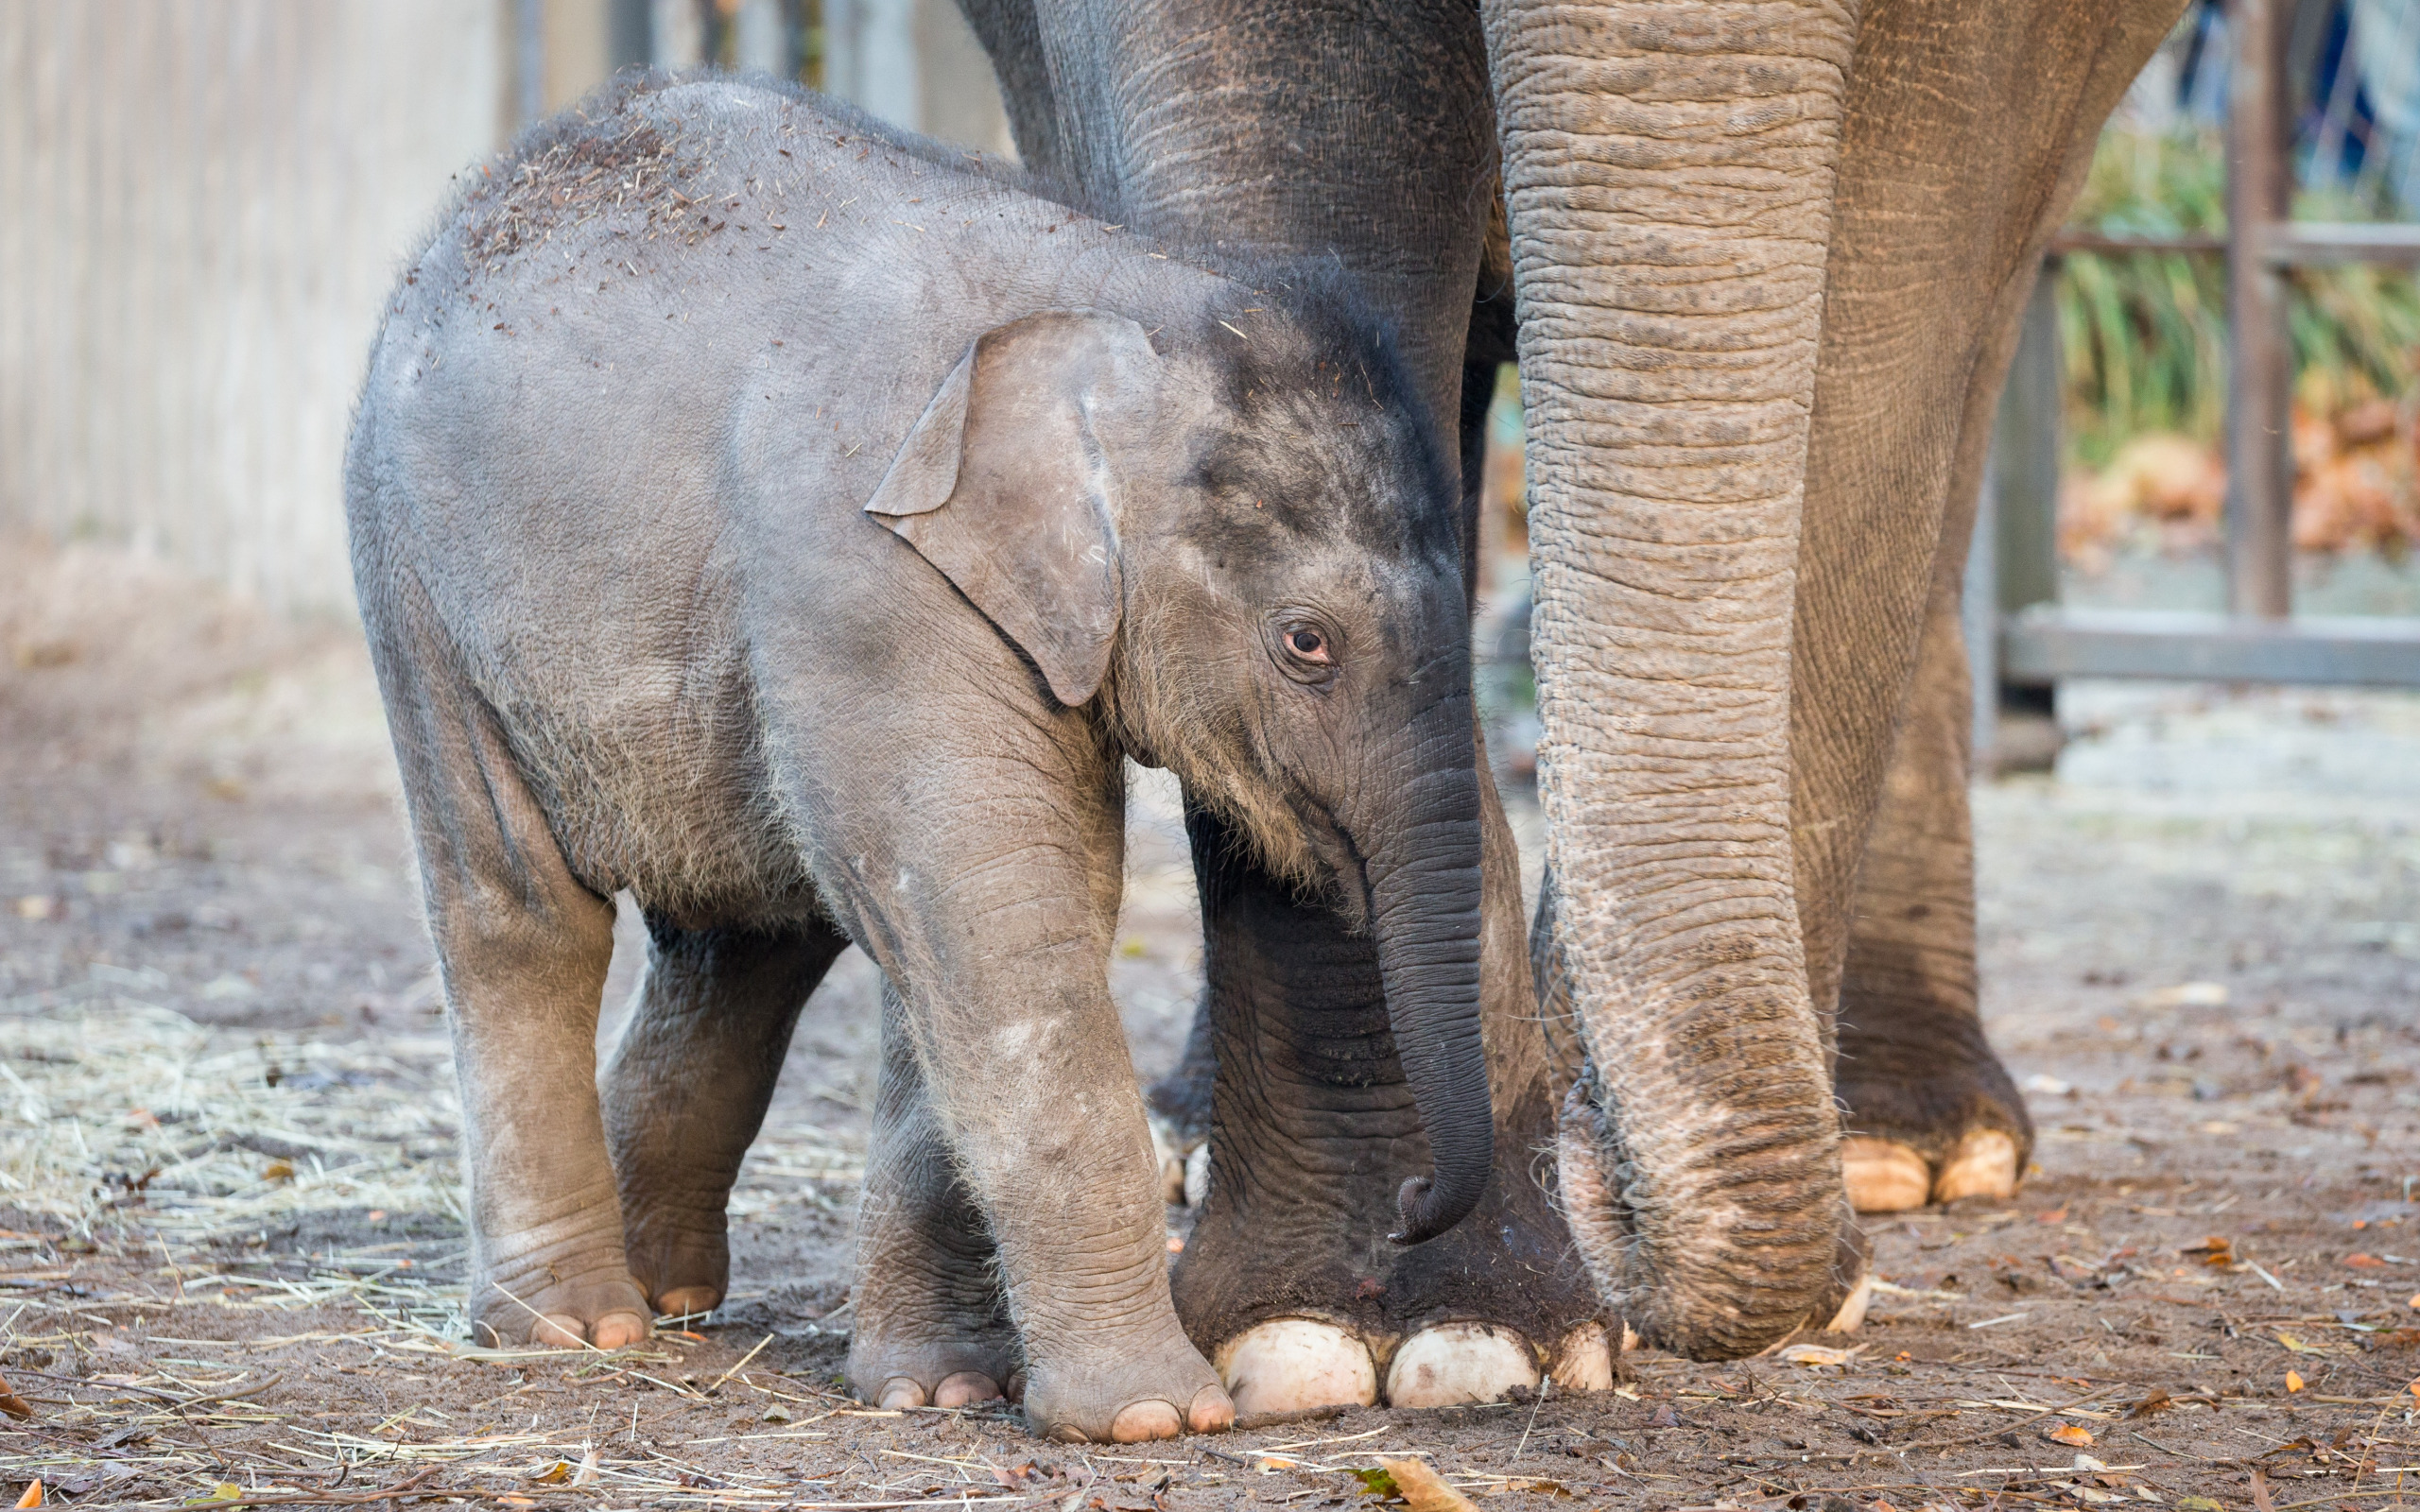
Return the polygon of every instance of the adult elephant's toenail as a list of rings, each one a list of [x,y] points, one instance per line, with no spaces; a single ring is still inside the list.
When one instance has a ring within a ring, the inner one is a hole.
[[[639,1344],[648,1336],[651,1327],[646,1318],[628,1313],[607,1314],[596,1323],[591,1332],[594,1347],[603,1350],[612,1350]]]
[[[1842,1179],[1852,1205],[1858,1212],[1897,1212],[1922,1208],[1932,1194],[1931,1172],[1922,1154],[1898,1142],[1864,1136],[1852,1136],[1841,1141]]]
[[[920,1383],[909,1378],[894,1377],[885,1382],[878,1395],[877,1406],[884,1410],[906,1410],[925,1405],[925,1395]]]
[[[1875,1291],[1876,1276],[1870,1271],[1861,1277],[1826,1326],[1826,1332],[1847,1333],[1856,1332],[1862,1324]]]
[[[1570,1392],[1592,1393],[1611,1390],[1615,1383],[1613,1354],[1606,1329],[1601,1323],[1590,1321],[1568,1332],[1558,1350],[1550,1374],[1558,1388]]]
[[[1944,1162],[1930,1193],[1934,1201],[1945,1203],[1975,1194],[2004,1199],[2014,1194],[2017,1179],[2017,1146],[2014,1138],[2002,1130],[1991,1129],[1970,1131]]]
[[[670,1288],[654,1300],[658,1315],[668,1317],[700,1317],[712,1312],[720,1300],[719,1293],[712,1288],[700,1286]]]
[[[1045,1436],[1051,1441],[1068,1444],[1085,1444],[1091,1441],[1081,1430],[1071,1424],[1060,1424],[1051,1428]]]
[[[1183,1424],[1173,1404],[1161,1400],[1148,1400],[1129,1404],[1116,1415],[1111,1425],[1111,1440],[1117,1443],[1133,1443],[1178,1437],[1183,1431]]]
[[[942,1408],[956,1408],[974,1402],[1000,1399],[1003,1394],[998,1384],[989,1376],[979,1372],[962,1371],[951,1375],[939,1383],[933,1394],[932,1405]]]
[[[1533,1349],[1515,1332],[1482,1323],[1446,1323],[1422,1331],[1398,1349],[1390,1362],[1386,1398],[1392,1407],[1427,1408],[1499,1400],[1515,1388],[1535,1388],[1541,1377]]]
[[[1374,1405],[1377,1400],[1377,1373],[1367,1346],[1337,1325],[1301,1317],[1265,1320],[1219,1348],[1213,1362],[1237,1413],[1249,1415],[1299,1411],[1324,1406]]]

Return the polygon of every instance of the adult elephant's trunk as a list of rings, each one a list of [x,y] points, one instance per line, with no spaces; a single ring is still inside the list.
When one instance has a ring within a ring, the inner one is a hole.
[[[1545,993],[1576,1010],[1588,1063],[1566,1108],[1559,1176],[1565,1208],[1602,1294],[1649,1340],[1701,1358],[1747,1354],[1799,1324],[1828,1298],[1844,1210],[1824,1039],[1810,1003],[1792,884],[1788,725],[1795,562],[1843,88],[1857,29],[1854,5],[1830,3],[1582,5],[1486,0],[1513,249],[1525,399],[1548,884],[1537,940]]]
[[[1368,782],[1339,816],[1361,864],[1367,914],[1396,1051],[1429,1144],[1434,1174],[1407,1179],[1399,1194],[1402,1226],[1392,1237],[1401,1244],[1415,1244],[1446,1231],[1472,1211],[1483,1192],[1492,1161],[1493,1120],[1480,1023],[1480,815],[1471,709],[1466,687],[1462,696],[1432,702],[1409,726],[1379,734],[1376,745],[1401,760],[1379,765],[1413,774],[1407,782]]]

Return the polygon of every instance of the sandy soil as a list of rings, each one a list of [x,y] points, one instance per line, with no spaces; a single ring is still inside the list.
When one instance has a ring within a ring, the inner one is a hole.
[[[735,1298],[708,1325],[614,1357],[483,1353],[460,1344],[454,1106],[441,1023],[367,660],[346,626],[285,623],[117,553],[0,542],[0,1489],[90,1504],[453,1499],[588,1505],[1029,1505],[1065,1512],[1184,1512],[1246,1501],[1327,1508],[1374,1495],[1357,1475],[1383,1456],[1426,1458],[1466,1494],[1516,1506],[1884,1508],[2135,1502],[2273,1511],[2399,1500],[2404,1468],[2420,1467],[2420,701],[2401,696],[2076,687],[2060,772],[1978,790],[1989,1020],[2042,1128],[2036,1168],[2017,1199],[1873,1222],[1883,1290],[1860,1336],[1729,1366],[1633,1355],[1618,1394],[1424,1413],[1370,1410],[1128,1452],[1045,1446],[998,1412],[876,1414],[834,1394],[846,1342],[849,1229],[872,1078],[873,973],[852,954],[805,1013],[770,1122],[736,1194]],[[1174,1058],[1200,968],[1188,871],[1167,792],[1138,791],[1128,914],[1113,972],[1140,1072]]]

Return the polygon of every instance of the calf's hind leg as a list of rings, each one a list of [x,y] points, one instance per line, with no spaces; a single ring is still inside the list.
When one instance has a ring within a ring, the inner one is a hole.
[[[445,662],[424,640],[407,654],[396,644],[411,622],[380,617],[378,600],[365,595],[413,825],[431,929],[442,970],[469,1159],[472,1259],[468,1310],[480,1341],[612,1349],[638,1342],[648,1331],[646,1301],[628,1271],[614,1172],[608,1157],[596,1086],[595,1038],[613,940],[613,905],[573,876],[493,718],[474,693],[433,668]]]
[[[801,1007],[847,943],[846,937],[821,922],[779,933],[729,929],[684,930],[650,915],[647,971],[603,1077],[603,1119],[620,1194],[629,1267],[659,1315],[690,1315],[709,1312],[727,1293],[728,1268],[726,1203],[745,1154],[762,1125]]]
[[[866,1177],[861,1192],[853,1303],[856,1318],[848,1363],[849,1384],[862,1399],[887,1409],[925,1406],[954,1407],[1004,1395],[1017,1365],[1018,1345],[996,1272],[996,1251],[991,1229],[965,1186],[914,1056],[899,996],[886,984],[883,998],[882,1063]]]

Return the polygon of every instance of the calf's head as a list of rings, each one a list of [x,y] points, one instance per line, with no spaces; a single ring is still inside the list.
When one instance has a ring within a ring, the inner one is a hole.
[[[1477,1204],[1490,1165],[1492,1126],[1478,1023],[1479,825],[1468,636],[1454,494],[1424,412],[1377,334],[1326,304],[1153,332],[1104,311],[1047,311],[990,331],[972,343],[902,445],[867,511],[915,547],[1035,668],[1062,705],[1092,705],[1137,760],[1172,768],[1191,795],[1247,834],[1267,867],[1327,899],[1374,941],[1399,1057],[1419,1107],[1436,1170],[1400,1194],[1406,1244],[1443,1232]]]

